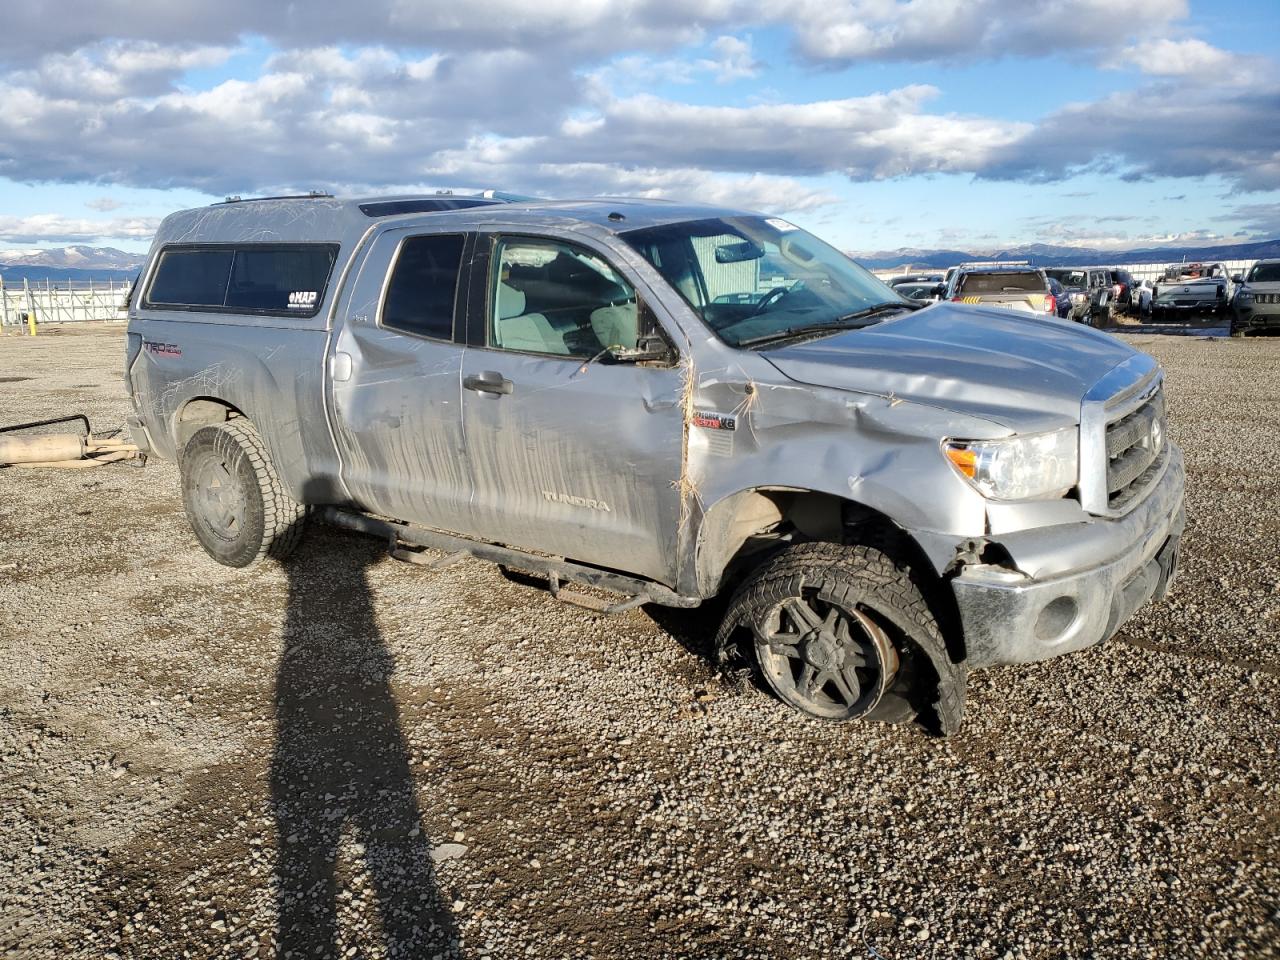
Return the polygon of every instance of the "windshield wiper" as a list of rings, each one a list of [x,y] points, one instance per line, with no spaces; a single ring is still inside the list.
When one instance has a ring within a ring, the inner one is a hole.
[[[924,305],[914,301],[904,300],[884,301],[836,318],[838,322],[863,319],[878,315],[893,309],[919,309]]]
[[[738,341],[736,346],[740,348],[760,345],[828,331],[847,329],[856,329],[874,324],[870,318],[890,310],[915,309],[911,304],[903,301],[885,301],[830,320],[817,323],[799,325]]]

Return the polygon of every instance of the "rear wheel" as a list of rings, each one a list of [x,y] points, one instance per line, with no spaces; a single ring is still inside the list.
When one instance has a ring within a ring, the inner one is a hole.
[[[180,466],[183,500],[188,519],[200,543],[213,559],[227,566],[244,567],[267,556],[282,559],[292,552],[302,535],[307,510],[285,492],[271,464],[260,436],[248,420],[235,419],[194,432],[183,451]]]
[[[962,719],[966,681],[964,666],[951,663],[939,626],[908,570],[874,547],[819,543],[792,545],[764,563],[738,590],[729,606],[716,643],[723,649],[734,646],[738,654],[753,662],[763,683],[784,703],[812,717],[840,721],[866,717],[897,723],[918,716],[927,728],[945,734],[955,731]]]

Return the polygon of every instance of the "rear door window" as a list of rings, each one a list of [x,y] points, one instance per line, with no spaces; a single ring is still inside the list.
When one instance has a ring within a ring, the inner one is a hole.
[[[163,250],[144,302],[147,306],[182,310],[310,317],[318,312],[337,254],[337,244],[230,244],[226,245],[168,247]]]
[[[407,238],[403,243],[395,262],[382,309],[381,322],[384,327],[439,340],[453,339],[456,296],[465,237],[461,235],[428,235]]]

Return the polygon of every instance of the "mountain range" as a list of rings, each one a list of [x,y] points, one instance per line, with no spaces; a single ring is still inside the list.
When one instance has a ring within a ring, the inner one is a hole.
[[[942,269],[966,262],[989,260],[1026,260],[1037,266],[1125,265],[1144,263],[1165,263],[1182,261],[1231,260],[1249,260],[1280,256],[1280,239],[1214,246],[1152,247],[1126,250],[1100,249],[1043,244],[1032,244],[1000,250],[962,251],[956,250],[907,248],[850,255],[865,268],[880,270],[897,268],[912,269]]]
[[[0,250],[0,277],[6,281],[21,283],[22,279],[37,280],[128,280],[135,276],[145,258],[145,254],[125,252],[115,248],[75,245],[60,248],[46,249]]]

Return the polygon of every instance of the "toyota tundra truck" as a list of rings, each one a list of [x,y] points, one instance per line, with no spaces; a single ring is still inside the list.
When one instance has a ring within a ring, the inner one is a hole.
[[[911,721],[945,735],[962,721],[968,670],[1043,660],[1100,644],[1174,581],[1183,524],[1183,460],[1166,427],[1163,373],[1154,360],[1109,335],[1036,312],[906,300],[826,243],[784,219],[714,207],[645,200],[433,202],[432,198],[349,200],[312,196],[231,202],[169,215],[159,228],[130,306],[126,371],[134,438],[149,455],[178,461],[184,506],[196,539],[216,562],[236,567],[290,554],[309,523],[321,522],[383,539],[394,557],[423,564],[467,555],[544,579],[554,597],[614,614],[646,604],[688,608],[722,597],[723,616],[708,645],[725,662],[749,667],[782,702],[816,718]]]

